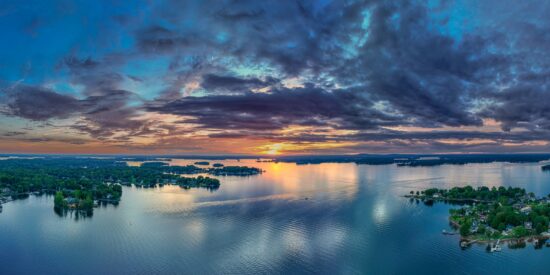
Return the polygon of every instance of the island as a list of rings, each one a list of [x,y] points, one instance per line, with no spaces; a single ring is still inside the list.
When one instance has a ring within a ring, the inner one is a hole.
[[[0,204],[34,195],[50,195],[54,197],[54,209],[58,213],[64,213],[68,211],[74,211],[91,214],[94,207],[103,204],[118,204],[122,195],[122,186],[135,186],[139,188],[149,188],[169,184],[178,185],[185,189],[196,188],[219,189],[220,181],[214,178],[199,176],[195,178],[183,177],[181,175],[194,174],[208,174],[218,176],[247,176],[259,174],[263,171],[257,168],[242,166],[234,166],[207,168],[202,168],[194,165],[178,166],[173,166],[163,161],[156,160],[144,162],[139,166],[129,166],[125,161],[118,158],[67,157],[17,158],[0,160]]]
[[[221,176],[248,176],[255,175],[259,174],[263,172],[261,169],[253,167],[241,166],[223,166],[225,167],[208,169],[207,173],[214,175]]]
[[[196,165],[202,165],[206,166],[210,164],[209,162],[205,161],[200,161],[193,163]]]
[[[222,167],[225,165],[221,163],[214,163],[212,166],[216,168],[218,167]]]
[[[549,197],[538,198],[532,193],[527,193],[525,189],[508,187],[476,187],[467,186],[463,187],[454,187],[448,190],[432,188],[421,191],[411,191],[406,197],[424,201],[428,206],[438,201],[464,205],[457,209],[449,209],[449,222],[461,237],[461,245],[464,246],[476,242],[512,241],[515,246],[529,239],[535,240],[536,245],[542,245],[550,236],[549,226],[550,214],[550,201]],[[450,235],[454,232],[442,232]],[[493,244],[492,251],[496,249]]]
[[[205,188],[210,190],[214,190],[219,188],[221,182],[217,179],[208,177],[199,176],[195,178],[189,177],[183,177],[179,178],[176,182],[179,186],[185,189],[196,188]]]
[[[94,207],[100,202],[108,202],[116,204],[119,201],[122,194],[122,190],[121,186],[116,184],[108,185],[103,184],[95,186],[92,190],[81,189],[71,190],[67,189],[55,192],[54,203],[54,208],[57,212],[69,210],[77,210],[87,215],[91,215]]]

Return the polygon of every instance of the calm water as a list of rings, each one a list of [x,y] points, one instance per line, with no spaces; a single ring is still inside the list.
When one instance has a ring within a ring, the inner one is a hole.
[[[489,254],[481,244],[464,251],[459,248],[457,236],[443,236],[440,231],[448,227],[447,213],[450,206],[438,203],[430,207],[400,197],[410,191],[433,187],[447,188],[461,185],[520,186],[541,196],[550,193],[550,173],[541,172],[539,164],[510,164],[502,163],[420,168],[397,167],[393,165],[373,166],[346,164],[295,165],[241,161],[239,165],[262,167],[267,173],[250,177],[220,177],[222,185],[217,191],[197,190],[184,190],[174,186],[152,189],[124,188],[121,205],[96,209],[92,218],[58,217],[53,210],[53,198],[45,196],[30,198],[5,204],[0,217],[0,273],[55,274],[93,273],[98,274],[203,273],[262,273],[397,274],[439,274],[550,273],[550,247],[535,251],[531,243],[524,249],[505,249],[500,253]],[[177,160],[177,165],[193,162]],[[225,160],[226,165],[237,163]]]

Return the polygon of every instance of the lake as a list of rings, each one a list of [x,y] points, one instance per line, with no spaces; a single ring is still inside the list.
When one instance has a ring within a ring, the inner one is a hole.
[[[444,236],[441,229],[448,229],[448,210],[453,206],[440,203],[429,206],[401,197],[412,190],[422,190],[429,187],[446,188],[465,185],[508,186],[521,187],[540,196],[550,194],[550,173],[541,171],[539,163],[520,164],[500,163],[438,166],[434,167],[398,167],[394,165],[371,166],[348,163],[336,164],[298,165],[291,163],[259,163],[253,160],[220,161],[227,165],[247,165],[265,169],[265,174],[247,177],[220,176],[221,186],[218,190],[195,189],[185,190],[177,186],[143,189],[124,186],[122,200],[118,206],[104,206],[94,210],[93,217],[59,216],[53,211],[53,197],[44,195],[11,202],[3,205],[3,211],[0,215],[0,274],[152,274],[182,274],[229,273],[246,274],[273,273],[382,274],[449,274],[550,273],[550,248],[534,249],[532,243],[523,249],[509,249],[505,245],[501,253],[486,253],[484,245],[475,245],[463,251],[459,246],[459,236]],[[192,163],[196,160],[173,160],[172,164],[182,165]]]

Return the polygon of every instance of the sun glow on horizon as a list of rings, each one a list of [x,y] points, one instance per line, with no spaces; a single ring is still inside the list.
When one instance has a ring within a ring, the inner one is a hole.
[[[280,152],[283,147],[283,144],[279,143],[275,143],[277,144],[272,144],[267,146],[268,150],[264,152],[265,154],[270,155],[278,155],[282,154]]]

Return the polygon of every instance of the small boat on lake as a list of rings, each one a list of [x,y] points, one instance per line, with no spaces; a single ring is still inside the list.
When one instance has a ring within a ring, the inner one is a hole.
[[[491,253],[496,252],[500,252],[502,249],[500,245],[499,244],[500,240],[497,240],[496,244],[493,247],[492,245],[490,251]]]
[[[454,232],[451,232],[444,229],[442,230],[442,234],[447,235],[455,235],[458,233]]]

